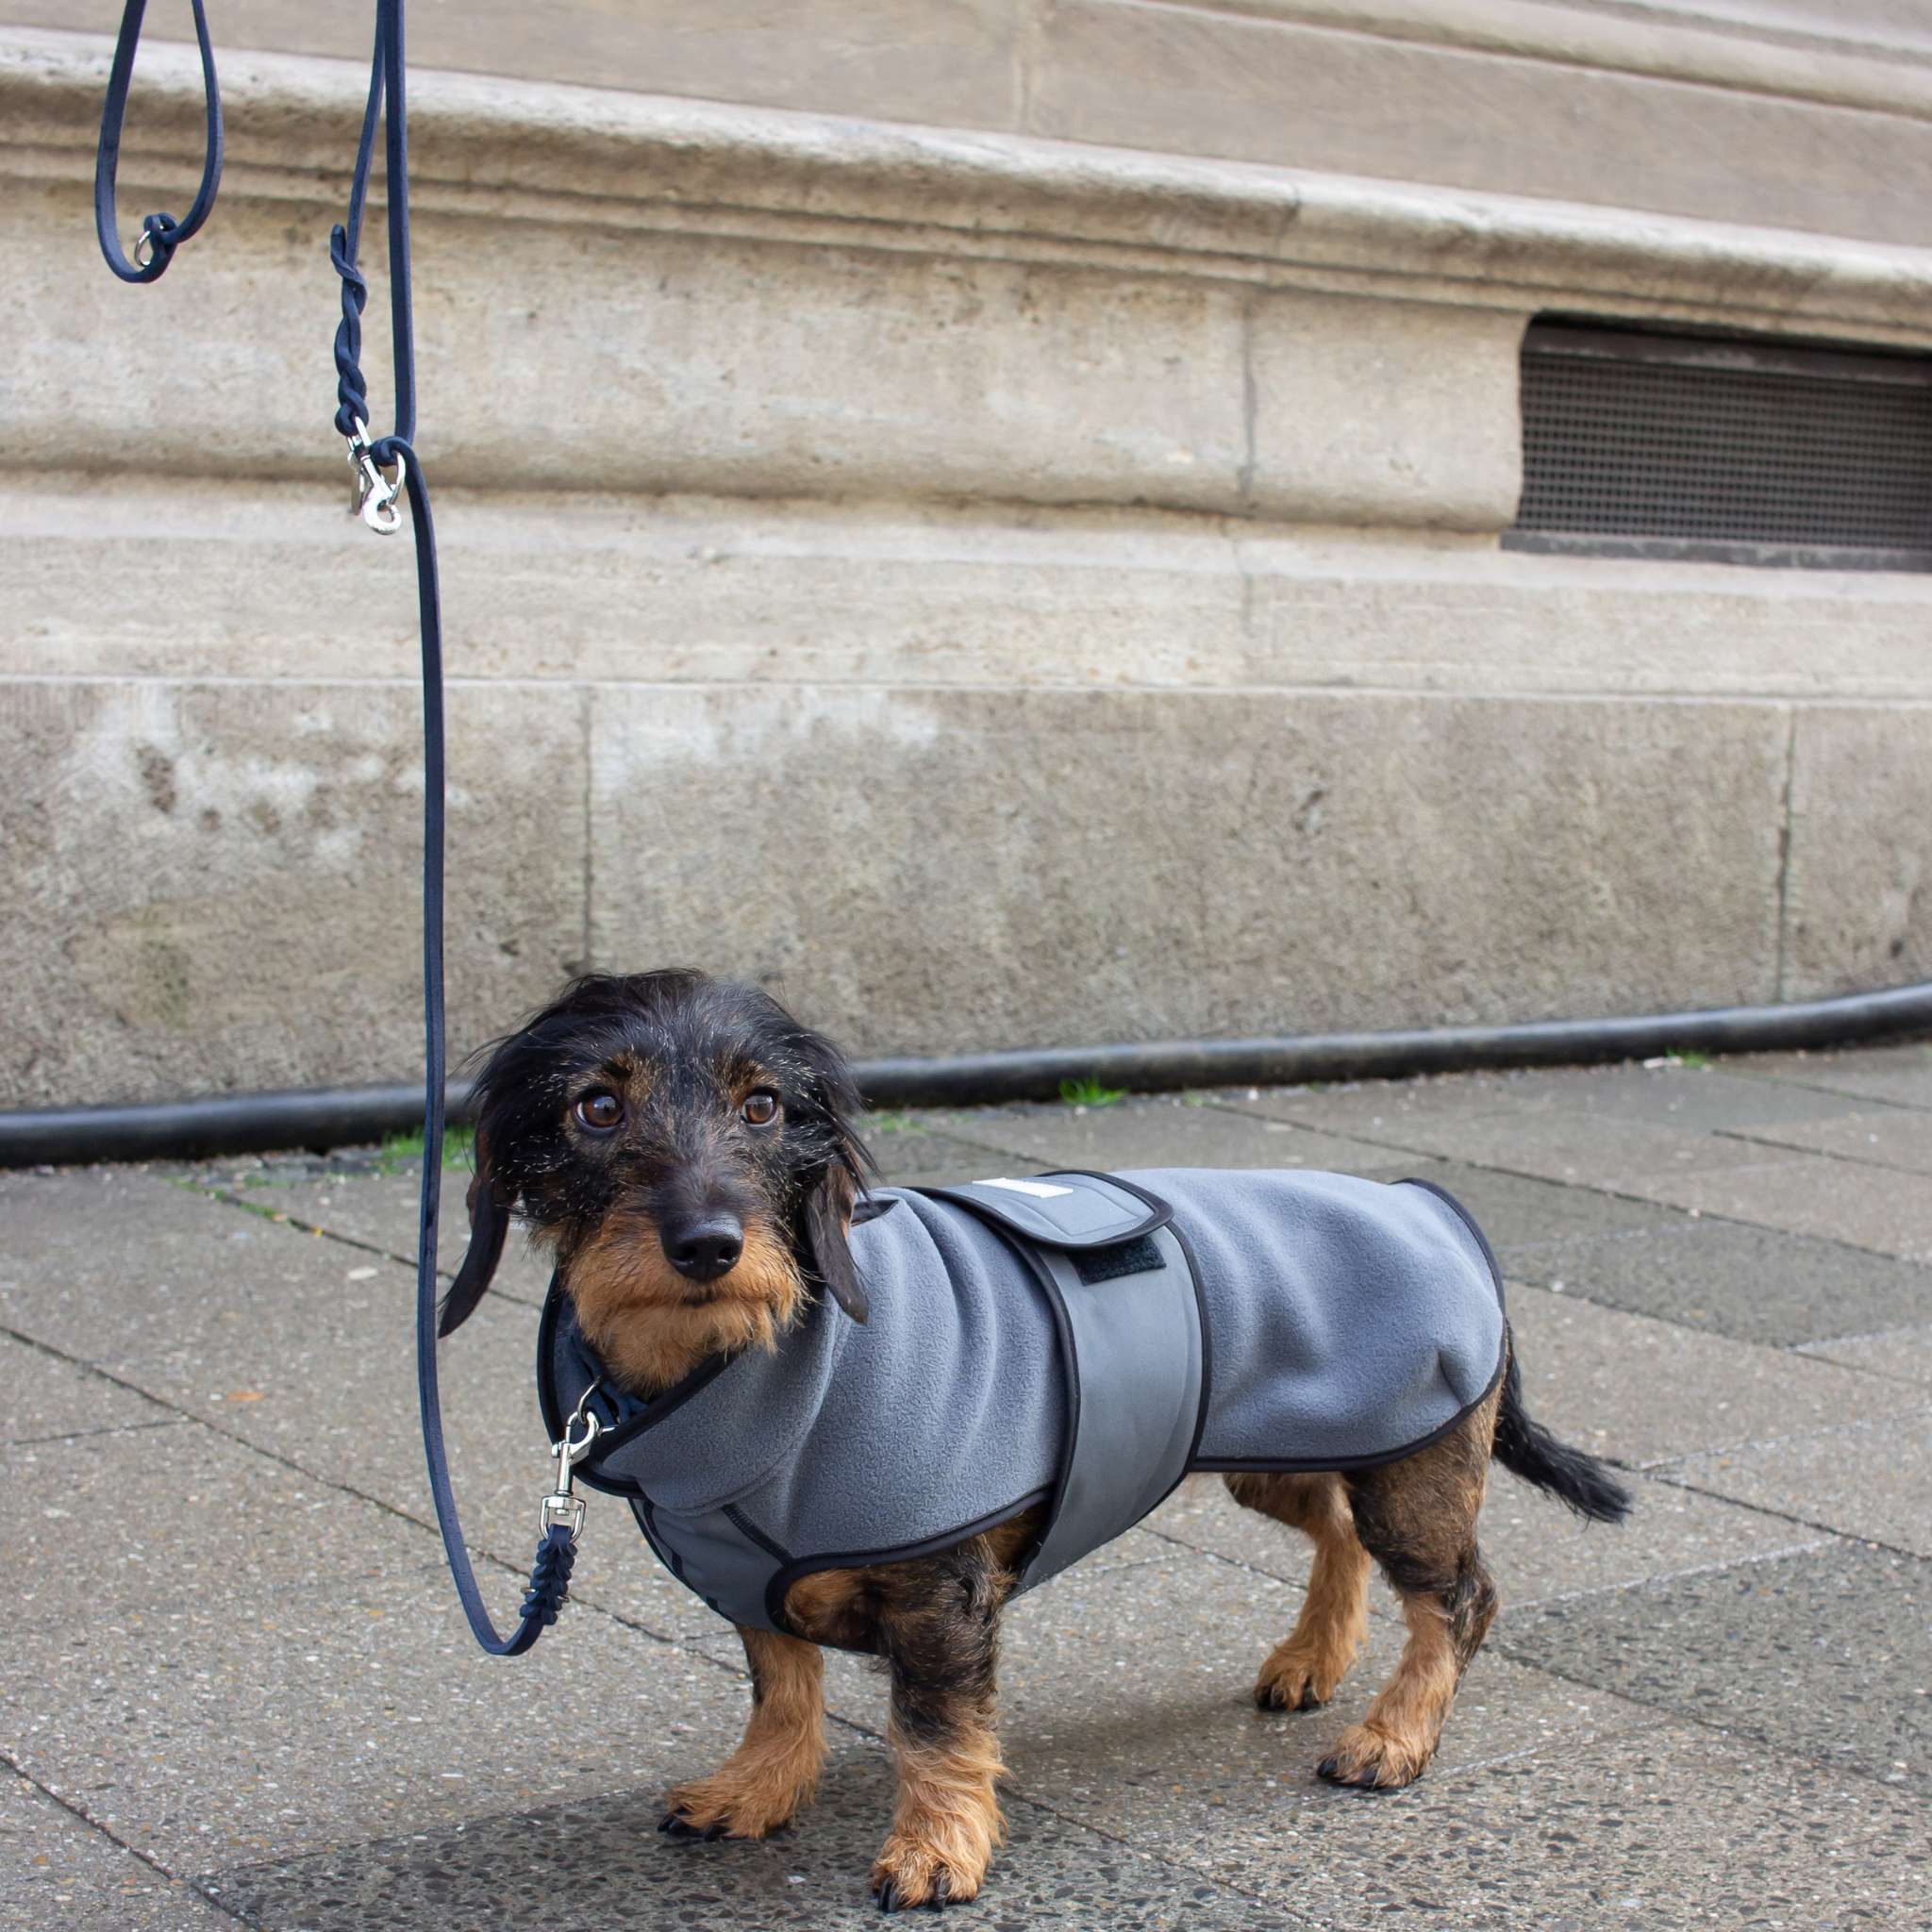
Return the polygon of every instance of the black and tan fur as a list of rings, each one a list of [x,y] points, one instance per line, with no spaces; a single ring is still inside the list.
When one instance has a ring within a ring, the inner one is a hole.
[[[846,1240],[871,1163],[855,1128],[860,1101],[840,1053],[760,991],[673,971],[583,979],[493,1050],[479,1078],[471,1247],[444,1306],[444,1333],[463,1320],[486,1291],[513,1214],[550,1250],[587,1340],[636,1394],[654,1394],[720,1351],[773,1346],[812,1295],[826,1291],[858,1321],[867,1308]],[[741,1627],[754,1701],[744,1740],[720,1769],[673,1790],[663,1828],[674,1836],[760,1838],[787,1824],[814,1791],[825,1754],[821,1642],[873,1652],[889,1672],[898,1807],[871,1879],[885,1908],[967,1902],[976,1894],[1003,1829],[994,1709],[999,1618],[1044,1514],[1038,1509],[933,1557],[807,1575],[791,1585],[784,1609],[794,1637]],[[1497,1596],[1477,1547],[1476,1521],[1491,1457],[1590,1517],[1615,1521],[1628,1501],[1599,1462],[1553,1440],[1524,1414],[1513,1357],[1497,1390],[1440,1440],[1402,1460],[1350,1473],[1228,1475],[1240,1503],[1309,1535],[1316,1554],[1297,1626],[1263,1663],[1254,1694],[1263,1709],[1306,1709],[1331,1699],[1366,1635],[1368,1572],[1378,1565],[1401,1600],[1409,1636],[1392,1676],[1317,1770],[1336,1784],[1391,1790],[1419,1777],[1434,1752],[1458,1682],[1494,1618]]]

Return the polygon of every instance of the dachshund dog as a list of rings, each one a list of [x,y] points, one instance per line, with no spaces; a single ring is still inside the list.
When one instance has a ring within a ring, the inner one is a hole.
[[[491,1052],[476,1085],[476,1171],[469,1194],[472,1243],[443,1307],[447,1334],[483,1296],[514,1217],[554,1258],[557,1286],[584,1342],[637,1409],[670,1408],[731,1360],[798,1345],[813,1316],[864,1323],[869,1296],[851,1234],[883,1200],[866,1190],[873,1165],[857,1131],[861,1099],[840,1052],[761,991],[683,971],[584,977]],[[753,1707],[743,1740],[718,1771],[672,1790],[663,1829],[675,1837],[758,1839],[787,1824],[813,1793],[825,1754],[822,1644],[873,1654],[889,1673],[898,1806],[871,1880],[884,1909],[961,1903],[975,1897],[1004,1827],[995,1788],[1004,1772],[994,1731],[995,1665],[1001,1613],[1051,1511],[1037,1496],[1004,1521],[902,1560],[810,1568],[784,1589],[778,1629],[738,1624],[750,1667]],[[1431,1759],[1457,1684],[1495,1616],[1497,1597],[1476,1545],[1476,1522],[1491,1457],[1591,1518],[1618,1520],[1629,1500],[1596,1460],[1557,1441],[1526,1416],[1505,1327],[1495,1379],[1443,1429],[1400,1458],[1338,1470],[1227,1473],[1228,1490],[1247,1508],[1304,1531],[1314,1542],[1313,1566],[1295,1628],[1264,1660],[1253,1694],[1263,1710],[1304,1710],[1331,1699],[1366,1635],[1368,1573],[1378,1564],[1401,1599],[1409,1637],[1391,1680],[1317,1769],[1330,1782],[1386,1790],[1413,1781]]]

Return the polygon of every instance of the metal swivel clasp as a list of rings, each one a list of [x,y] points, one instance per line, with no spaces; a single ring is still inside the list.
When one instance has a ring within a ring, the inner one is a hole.
[[[550,1453],[556,1464],[555,1489],[541,1501],[541,1528],[545,1532],[555,1526],[567,1526],[574,1543],[580,1534],[585,1515],[585,1501],[574,1492],[574,1469],[584,1459],[604,1429],[599,1418],[589,1411],[589,1403],[601,1385],[601,1379],[591,1383],[565,1425],[562,1440],[551,1445]]]
[[[376,534],[392,534],[401,526],[401,513],[398,505],[406,486],[407,465],[399,453],[394,458],[394,479],[385,476],[374,458],[367,424],[358,419],[355,432],[348,440],[347,461],[358,474],[352,480],[352,508],[358,508],[363,523]]]

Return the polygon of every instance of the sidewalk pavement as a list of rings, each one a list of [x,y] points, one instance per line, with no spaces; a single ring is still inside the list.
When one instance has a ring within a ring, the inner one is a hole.
[[[1507,1607],[1465,1681],[1436,1764],[1415,1788],[1381,1797],[1328,1790],[1311,1769],[1389,1669],[1402,1630],[1379,1582],[1370,1651],[1328,1709],[1261,1716],[1248,1697],[1255,1667],[1293,1622],[1306,1565],[1299,1538],[1237,1511],[1212,1478],[1191,1478],[1152,1520],[1013,1608],[1001,1668],[1010,1840],[963,1925],[1108,1927],[1920,1927],[1932,1916],[1932,1046],[1125,1102],[880,1117],[875,1141],[891,1178],[922,1182],[1058,1166],[1303,1165],[1437,1179],[1472,1207],[1501,1253],[1532,1411],[1630,1473],[1639,1506],[1626,1528],[1587,1528],[1498,1471],[1482,1526]],[[528,1659],[500,1663],[475,1651],[445,1572],[421,1467],[409,1347],[414,1179],[365,1155],[0,1175],[0,1543],[11,1603],[0,1666],[0,1924],[36,1928],[520,1928],[853,1926],[874,1923],[865,1875],[891,1808],[879,1681],[853,1658],[830,1666],[834,1749],[820,1799],[792,1830],[762,1844],[675,1842],[656,1831],[666,1786],[712,1768],[735,1743],[748,1698],[731,1630],[658,1571],[621,1504],[593,1495],[572,1607]],[[543,1270],[521,1255],[444,1357],[458,1493],[499,1620],[512,1611],[548,1473],[529,1370]]]

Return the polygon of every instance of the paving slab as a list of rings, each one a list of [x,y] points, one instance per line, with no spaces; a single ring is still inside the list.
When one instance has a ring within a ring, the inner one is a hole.
[[[1541,1076],[1546,1103],[1556,1108],[1587,1112],[1604,1118],[1646,1123],[1694,1133],[1748,1129],[1761,1124],[1825,1118],[1849,1111],[1852,1104],[1844,1094],[1741,1076],[1719,1066],[1667,1062],[1661,1065],[1625,1063],[1546,1071]]]
[[[1800,1351],[1867,1371],[1932,1387],[1932,1324],[1895,1331],[1846,1338],[1807,1345]]]
[[[1302,1533],[1269,1520],[1235,1503],[1220,1474],[1201,1474],[1188,1476],[1143,1524],[1141,1532],[1171,1540],[1172,1546],[1208,1554],[1251,1568],[1300,1589],[1305,1586],[1311,1560],[1312,1544]]]
[[[1042,1110],[1024,1101],[1008,1101],[985,1108],[886,1108],[859,1118],[859,1130],[874,1152],[889,1147],[897,1134],[951,1134],[955,1140],[967,1140],[984,1148],[1009,1150],[1017,1144],[1013,1124]]]
[[[1587,1526],[1496,1471],[1482,1531],[1506,1609],[1466,1684],[1437,1767],[1410,1792],[1366,1799],[1318,1785],[1310,1767],[1391,1667],[1402,1632],[1378,1585],[1369,1652],[1329,1711],[1261,1718],[1247,1700],[1255,1667],[1294,1620],[1306,1541],[1237,1507],[1214,1479],[1191,1480],[1147,1524],[1013,1609],[1002,1672],[1012,1832],[977,1922],[1165,1926],[1436,1924],[1591,1928],[1893,1923],[1932,1875],[1932,1273],[1902,1258],[1932,1100],[1932,1057],[1916,1048],[1795,1065],[1593,1070],[1061,1107],[931,1110],[873,1124],[893,1179],[958,1179],[1044,1165],[1276,1162],[1430,1174],[1466,1202],[1503,1251],[1531,1409],[1562,1436],[1646,1469],[1628,1527]],[[0,1176],[0,1438],[11,1505],[0,1505],[0,1564],[16,1589],[0,1680],[0,1743],[90,1823],[23,1787],[34,1845],[73,1843],[75,1883],[55,1901],[0,1825],[0,1920],[107,1928],[228,1922],[116,1843],[114,1833],[263,1926],[872,1924],[864,1874],[890,1815],[883,1680],[862,1658],[829,1663],[836,1749],[824,1800],[796,1830],[766,1846],[674,1845],[654,1831],[664,1787],[721,1761],[741,1731],[748,1690],[729,1630],[660,1571],[619,1503],[594,1496],[574,1607],[533,1663],[476,1656],[429,1530],[408,1357],[414,1178],[288,1161],[252,1189],[291,1218],[271,1223],[142,1170]],[[495,1295],[443,1357],[465,1507],[476,1546],[525,1562],[542,1466],[530,1384],[533,1307]],[[1806,1174],[1785,1221],[1680,1210],[1675,1189]],[[492,1562],[484,1588],[506,1616],[521,1584]]]
[[[1215,1097],[1222,1102],[1337,1132],[1361,1132],[1374,1138],[1397,1139],[1420,1124],[1577,1111],[1699,1132],[1765,1122],[1819,1118],[1852,1110],[1857,1101],[1844,1093],[1739,1076],[1730,1072],[1675,1062],[1659,1065],[1616,1064],[1451,1075],[1336,1086],[1218,1090]]]
[[[163,1874],[10,1771],[0,1771],[0,1920],[16,1932],[233,1932],[236,1921],[181,1880]]]
[[[1684,1217],[1664,1227],[1504,1246],[1498,1256],[1507,1276],[1733,1339],[1782,1347],[1932,1318],[1932,1269],[1839,1241],[1794,1235],[1717,1219]]]
[[[1315,1778],[1313,1768],[1348,1724],[1358,1720],[1393,1666],[1406,1633],[1393,1620],[1373,1619],[1368,1645],[1331,1705],[1316,1711],[1259,1713],[1250,1689],[1260,1662],[1293,1625],[1301,1593],[1274,1579],[1205,1557],[1083,1577],[1074,1573],[1016,1605],[1007,1619],[1000,1674],[1002,1746],[1023,1794],[1139,1847],[1169,1847],[1227,1885],[1266,1885],[1247,1850],[1257,1834],[1328,1816],[1354,1800]],[[1468,1671],[1430,1776],[1445,1783],[1481,1763],[1524,1752],[1568,1751],[1586,1736],[1653,1722],[1641,1708],[1484,1652]]]
[[[1719,1062],[1724,1069],[1748,1078],[1889,1102],[1900,1106],[1932,1108],[1932,1044],[1911,1041],[1890,1046],[1866,1047],[1837,1052],[1802,1052],[1749,1056]]]
[[[1425,1120],[1468,1119],[1522,1112],[1558,1104],[1560,1093],[1550,1087],[1548,1074],[1536,1070],[1353,1082],[1205,1089],[1213,1104],[1307,1125],[1321,1130],[1380,1140],[1400,1138],[1382,1130]]]
[[[149,1344],[215,1297],[242,1312],[272,1292],[274,1283],[258,1281],[252,1257],[262,1253],[269,1227],[197,1191],[138,1169],[96,1169],[0,1174],[0,1325],[84,1360]]]
[[[0,1290],[16,1325],[136,1388],[166,1413],[190,1416],[425,1524],[434,1522],[418,1427],[413,1348],[414,1268],[143,1175],[143,1187],[109,1195],[110,1211],[94,1216],[84,1294],[56,1253],[31,1252],[0,1264]],[[538,1309],[492,1292],[440,1354],[447,1449],[468,1542],[526,1571],[536,1546],[536,1507],[552,1475],[533,1380]],[[592,1496],[576,1594],[665,1637],[706,1629],[712,1616],[652,1558],[622,1500]],[[87,1213],[82,1181],[44,1178],[25,1220]],[[518,1594],[506,1579],[491,1595],[501,1621]]]
[[[1678,1225],[1685,1218],[1679,1211],[1659,1203],[1622,1199],[1586,1187],[1564,1185],[1453,1161],[1438,1162],[1420,1157],[1402,1170],[1423,1175],[1453,1194],[1474,1215],[1494,1248],[1573,1236]]]
[[[481,1815],[669,1774],[691,1758],[724,1755],[741,1725],[741,1687],[708,1660],[575,1606],[545,1641],[544,1664],[489,1659],[475,1648],[431,1534],[204,1430],[190,1427],[84,1438],[71,1444],[1,1453],[0,1559],[14,1588],[8,1644],[0,1655],[0,1736],[27,1775],[176,1874],[407,1830],[439,1829]]]
[[[1692,1457],[1672,1467],[1669,1476],[1692,1488],[1932,1558],[1932,1407],[1919,1413],[1795,1435],[1776,1441],[1749,1445],[1717,1455]]]
[[[1188,1099],[1124,1100],[1105,1107],[1043,1108],[1010,1117],[1010,1133],[1026,1158],[1041,1168],[1124,1169],[1178,1166],[1227,1168],[1314,1168],[1364,1174],[1404,1164],[1407,1155],[1370,1143]]]
[[[895,1135],[893,1143],[878,1154],[884,1177],[889,1184],[908,1187],[951,1185],[1001,1173],[1011,1167],[1030,1168],[1034,1164],[1026,1155],[1011,1149],[990,1149],[973,1141],[941,1133],[909,1134]]]
[[[1535,1112],[1474,1120],[1427,1120],[1401,1130],[1407,1145],[1434,1155],[1580,1187],[1618,1191],[1623,1176],[1660,1173],[1698,1174],[1763,1160],[1762,1146],[1733,1138],[1587,1112],[1550,1108]]]
[[[847,1932],[882,1924],[868,1890],[868,1873],[892,1812],[892,1776],[882,1745],[846,1735],[838,1738],[816,1800],[790,1830],[760,1842],[675,1842],[658,1835],[662,1790],[656,1785],[614,1789],[575,1803],[508,1811],[455,1830],[410,1834],[298,1859],[241,1865],[205,1874],[203,1884],[251,1923],[312,1932],[527,1932],[539,1927],[675,1926],[703,1932],[757,1926]],[[1001,1932],[1041,1926],[1129,1928],[1129,1932],[1229,1932],[1306,1924],[1298,1916],[1265,1907],[1149,1848],[1124,1846],[1010,1794],[1006,1803],[1008,1840],[996,1855],[985,1889],[961,1922]]]
[[[106,1380],[31,1345],[0,1335],[0,1442],[34,1441],[118,1428],[171,1424],[178,1418],[137,1392]]]
[[[1430,1775],[1395,1795],[1365,1795],[1314,1820],[1304,1814],[1247,1831],[1247,1857],[1297,1911],[1346,1932],[1372,1925],[1474,1928],[1474,1932],[1677,1932],[1688,1925],[1724,1932],[1923,1927],[1932,1813],[1911,1794],[1691,1726],[1674,1725],[1584,1741],[1567,1750],[1493,1764],[1441,1785]]]
[[[1916,1386],[1808,1357],[1713,1335],[1523,1285],[1511,1284],[1507,1300],[1528,1411],[1561,1438],[1632,1468],[1650,1467],[1690,1454],[1789,1435],[1798,1430],[1904,1413],[1924,1406]]]
[[[1492,1464],[1479,1531],[1480,1543],[1501,1595],[1505,1619],[1548,1598],[1624,1587],[1649,1578],[1756,1559],[1817,1544],[1829,1539],[1768,1513],[1704,1495],[1668,1481],[1625,1476],[1636,1497],[1631,1518],[1621,1526],[1586,1523],[1546,1495]],[[1235,1503],[1218,1477],[1196,1476],[1184,1483],[1146,1525],[1146,1530],[1301,1586],[1307,1578],[1311,1546],[1303,1535],[1262,1519]],[[1396,1614],[1394,1594],[1378,1582],[1371,1588],[1372,1613]]]
[[[237,1181],[231,1176],[215,1183],[212,1190],[245,1210],[279,1216],[414,1267],[418,1238],[420,1179],[412,1170],[388,1174],[343,1171],[320,1175],[280,1174],[272,1170]],[[541,1305],[552,1273],[549,1259],[518,1231],[508,1241],[492,1289],[509,1297]],[[452,1168],[445,1176],[438,1221],[438,1269],[442,1277],[453,1278],[466,1251],[469,1232],[465,1198],[469,1176],[466,1171]]]
[[[1906,1174],[1822,1156],[1793,1153],[1781,1159],[1704,1174],[1662,1174],[1625,1177],[1619,1184],[1629,1192],[1689,1209],[1797,1233],[1825,1237],[1915,1261],[1932,1263],[1932,1191]]]
[[[1502,1599],[1502,1629],[1507,1629],[1541,1602],[1628,1587],[1641,1581],[1751,1562],[1816,1546],[1827,1539],[1762,1510],[1728,1503],[1660,1481],[1628,1474],[1622,1478],[1634,1496],[1631,1515],[1620,1525],[1582,1520],[1538,1490],[1494,1466],[1478,1530],[1482,1547]]]
[[[1766,1744],[1791,1758],[1840,1767],[1883,1783],[1907,1783],[1923,1797],[1932,1791],[1932,1563],[1842,1541],[1785,1557],[1613,1592],[1548,1603],[1492,1640],[1510,1657],[1635,1701]]]
[[[1825,1153],[1843,1159],[1925,1175],[1932,1174],[1932,1112],[1889,1108],[1881,1111],[1858,1112],[1824,1120],[1810,1120],[1753,1127],[1747,1137],[1754,1143]]]

